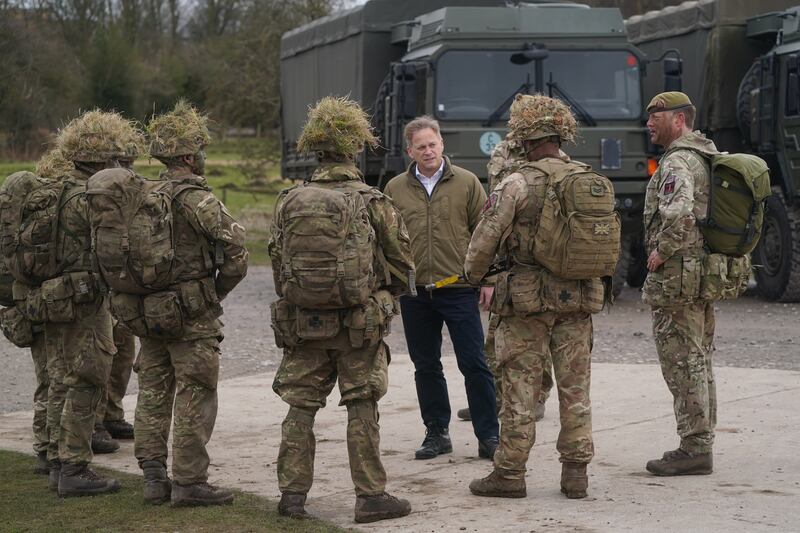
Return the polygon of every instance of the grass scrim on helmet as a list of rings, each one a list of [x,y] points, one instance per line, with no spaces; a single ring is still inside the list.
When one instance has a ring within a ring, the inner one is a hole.
[[[561,101],[541,94],[527,95],[517,94],[510,108],[509,128],[511,137],[517,141],[534,140],[554,136],[559,137],[562,142],[575,142],[577,127],[576,119],[568,106]]]
[[[325,151],[345,156],[354,156],[364,150],[365,146],[375,147],[379,144],[370,125],[368,116],[357,103],[345,97],[329,97],[320,100],[314,107],[310,107],[307,120],[297,144],[298,151],[305,152]]]
[[[75,168],[72,162],[65,158],[59,149],[54,148],[43,155],[37,162],[35,168],[35,173],[40,176],[45,178],[54,179],[64,176],[70,172]]]
[[[68,161],[76,162],[96,162],[101,163],[120,158],[129,159],[134,159],[140,155],[144,148],[144,137],[134,122],[126,119],[118,113],[101,111],[96,109],[85,113],[69,122],[59,133],[56,139],[56,147]]]
[[[150,156],[154,157],[168,158],[196,154],[211,142],[208,126],[208,117],[200,112],[186,100],[181,99],[170,112],[152,118],[147,126]]]

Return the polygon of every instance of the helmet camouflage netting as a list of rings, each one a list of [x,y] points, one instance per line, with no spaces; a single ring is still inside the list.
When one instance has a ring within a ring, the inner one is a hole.
[[[576,137],[577,125],[575,118],[569,107],[559,100],[539,94],[531,95],[517,94],[510,108],[510,118],[508,124],[511,138],[519,141],[540,139],[545,137],[558,136],[562,142],[574,142]]]
[[[59,149],[55,148],[47,152],[36,162],[35,173],[41,177],[54,179],[59,178],[69,173],[75,168],[72,162],[65,158]]]
[[[142,151],[144,147],[144,138],[141,132],[136,128],[135,123],[126,119],[121,115],[115,112],[105,112],[98,110],[93,110],[85,113],[69,122],[58,134],[56,140],[56,147],[67,161],[77,162],[104,162],[114,159],[135,159]]]
[[[200,112],[185,100],[181,99],[177,103],[172,111],[152,118],[147,127],[150,155],[154,157],[172,157],[196,154],[210,143],[211,139],[208,128],[208,117]]]
[[[360,152],[368,145],[374,148],[378,145],[378,141],[373,132],[367,115],[357,103],[347,98],[325,97],[309,110],[307,121],[297,144],[298,151],[305,152],[324,151],[346,156],[354,156]]]

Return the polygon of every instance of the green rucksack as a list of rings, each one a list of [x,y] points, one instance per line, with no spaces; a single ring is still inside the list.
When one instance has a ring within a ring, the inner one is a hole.
[[[534,236],[533,255],[537,262],[559,278],[571,280],[584,280],[613,275],[619,258],[621,223],[619,214],[614,207],[614,189],[609,179],[593,171],[590,166],[579,162],[553,163],[545,160],[529,164],[548,175],[548,182],[538,227]]]
[[[357,189],[350,187],[326,187],[313,182],[308,182],[287,191],[279,216],[282,235],[281,291],[289,303],[305,309],[342,309],[366,303],[376,284],[376,276],[373,263],[377,248],[376,234],[369,220],[366,195],[372,194],[369,186]]]
[[[722,153],[710,156],[697,151],[709,161],[711,169],[711,182],[707,214],[706,219],[697,221],[708,247],[714,253],[719,253],[735,257],[741,257],[751,252],[757,244],[762,231],[764,208],[764,200],[771,194],[769,169],[765,161],[759,157],[749,154],[734,154]]]

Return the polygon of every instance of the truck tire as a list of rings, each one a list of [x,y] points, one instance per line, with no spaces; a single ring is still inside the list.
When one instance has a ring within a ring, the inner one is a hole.
[[[800,211],[795,207],[787,206],[783,201],[780,189],[773,188],[773,195],[767,198],[761,239],[752,254],[752,261],[755,267],[755,276],[759,291],[767,300],[785,302],[800,302]]]
[[[633,240],[631,247],[631,258],[626,279],[628,286],[634,288],[641,288],[644,284],[647,273],[647,258],[644,244],[641,235]]]
[[[615,299],[620,295],[624,287],[626,279],[628,275],[629,269],[631,262],[631,237],[623,235],[621,243],[621,247],[619,259],[614,273],[612,279],[612,294]]]
[[[737,95],[736,106],[736,114],[738,126],[745,143],[751,144],[751,132],[752,116],[750,102],[750,95],[751,91],[759,87],[761,78],[761,64],[760,60],[756,60],[750,67],[744,76],[740,84]]]

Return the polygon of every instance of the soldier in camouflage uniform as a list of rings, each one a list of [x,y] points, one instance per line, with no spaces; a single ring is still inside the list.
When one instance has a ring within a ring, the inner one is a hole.
[[[489,191],[493,191],[498,184],[507,176],[517,171],[527,160],[521,143],[515,140],[510,134],[494,148],[487,167],[488,183]],[[495,377],[495,386],[498,408],[502,405],[500,394],[501,390],[498,380],[499,376],[495,362],[495,346],[494,341],[496,328],[500,317],[495,313],[491,313],[489,320],[485,346],[486,359]],[[548,358],[544,365],[541,392],[536,404],[535,413],[535,422],[544,419],[546,402],[549,397],[553,382],[551,371],[552,364]],[[468,408],[457,411],[460,419],[469,420],[471,416]],[[519,104],[515,101],[511,107]]]
[[[115,451],[119,448],[119,444],[115,439],[130,440],[134,438],[133,425],[125,420],[122,402],[128,387],[135,357],[135,342],[133,333],[123,324],[115,319],[113,331],[114,342],[117,349],[117,353],[114,358],[109,379],[96,413],[95,428],[92,438],[92,448],[95,453],[109,453]]]
[[[282,426],[282,436],[277,465],[279,485],[282,495],[278,509],[281,515],[297,518],[309,518],[305,508],[306,496],[312,485],[315,444],[313,425],[316,412],[326,405],[326,399],[338,379],[342,403],[348,410],[347,443],[351,473],[356,492],[355,517],[356,522],[369,522],[408,515],[410,503],[385,493],[386,475],[380,457],[377,401],[387,392],[389,349],[381,338],[389,332],[389,323],[397,308],[396,295],[405,290],[407,273],[414,268],[408,233],[400,215],[389,198],[363,183],[362,175],[353,162],[366,145],[377,145],[364,111],[353,101],[329,97],[322,100],[311,110],[298,144],[299,152],[317,152],[320,165],[309,178],[310,186],[358,192],[365,201],[370,226],[374,229],[379,251],[373,258],[384,272],[373,288],[367,305],[327,312],[339,315],[335,328],[329,328],[323,341],[300,337],[297,314],[321,313],[315,310],[304,310],[290,304],[283,296],[281,287],[288,274],[284,269],[290,258],[281,256],[284,243],[283,217],[284,202],[293,189],[285,190],[278,198],[268,247],[274,271],[276,292],[283,297],[273,305],[273,325],[278,345],[284,347],[284,355],[274,380],[273,389],[290,407]]]
[[[147,128],[151,156],[167,166],[160,179],[169,180],[176,188],[189,184],[194,186],[176,193],[172,203],[175,262],[171,290],[180,295],[180,331],[162,335],[151,329],[139,333],[133,323],[127,324],[142,339],[137,371],[139,386],[134,427],[134,453],[144,474],[144,498],[147,503],[159,504],[170,499],[173,506],[219,505],[233,503],[233,493],[207,483],[210,460],[206,448],[214,427],[217,413],[217,386],[222,335],[221,302],[246,275],[248,255],[245,245],[245,228],[235,220],[208,187],[204,177],[205,157],[204,148],[210,141],[206,118],[186,102],[180,101],[172,112],[152,118]],[[132,316],[121,308],[130,304],[132,295],[118,295],[112,295],[112,307],[120,311],[118,316]],[[174,424],[172,451],[172,484],[166,473],[170,421]],[[188,302],[184,295],[197,286],[204,291],[196,301]],[[187,311],[190,303],[196,308],[190,317]]]
[[[59,215],[57,239],[57,260],[63,268],[61,277],[50,280],[41,286],[43,295],[49,313],[72,307],[74,311],[74,321],[46,322],[45,329],[48,374],[51,379],[48,400],[48,426],[50,430],[50,486],[62,496],[84,496],[116,491],[120,486],[116,480],[99,477],[88,466],[92,459],[91,441],[97,408],[107,383],[116,349],[113,340],[112,319],[106,290],[93,268],[91,254],[91,237],[85,193],[86,180],[94,173],[104,168],[119,166],[119,159],[135,158],[142,144],[141,134],[119,114],[90,111],[71,122],[58,134],[57,147],[65,158],[73,163],[75,169],[61,177],[65,184]],[[71,301],[62,300],[64,293]]]
[[[713,468],[712,449],[716,419],[716,395],[712,364],[713,342],[715,322],[713,301],[699,300],[701,268],[705,242],[697,222],[698,218],[705,218],[710,190],[709,164],[703,154],[710,156],[718,152],[713,142],[698,132],[692,132],[695,109],[686,94],[678,92],[667,92],[655,96],[647,107],[649,118],[647,124],[652,142],[665,148],[666,152],[647,186],[644,215],[648,273],[643,290],[643,300],[652,306],[653,332],[663,376],[673,397],[677,428],[681,441],[678,449],[666,452],[661,459],[650,460],[645,469],[657,475],[711,474]]]
[[[520,143],[528,161],[537,164],[524,164],[497,185],[487,201],[481,221],[473,234],[465,262],[465,274],[470,282],[480,281],[498,253],[508,258],[509,271],[498,276],[492,310],[499,317],[495,337],[495,362],[502,399],[500,444],[494,458],[494,471],[486,478],[474,480],[469,487],[478,496],[522,497],[526,495],[525,472],[529,453],[535,439],[534,414],[536,399],[540,397],[544,373],[550,353],[558,387],[561,428],[557,444],[562,464],[561,489],[568,498],[585,498],[588,484],[586,468],[594,453],[591,429],[591,407],[589,395],[592,336],[591,313],[602,307],[602,284],[600,280],[567,280],[558,278],[539,265],[530,252],[540,217],[549,175],[569,164],[568,158],[562,157],[559,150],[562,142],[574,140],[577,124],[570,110],[560,101],[540,95],[518,95],[508,123],[512,139]],[[600,307],[583,296],[600,293]]]

